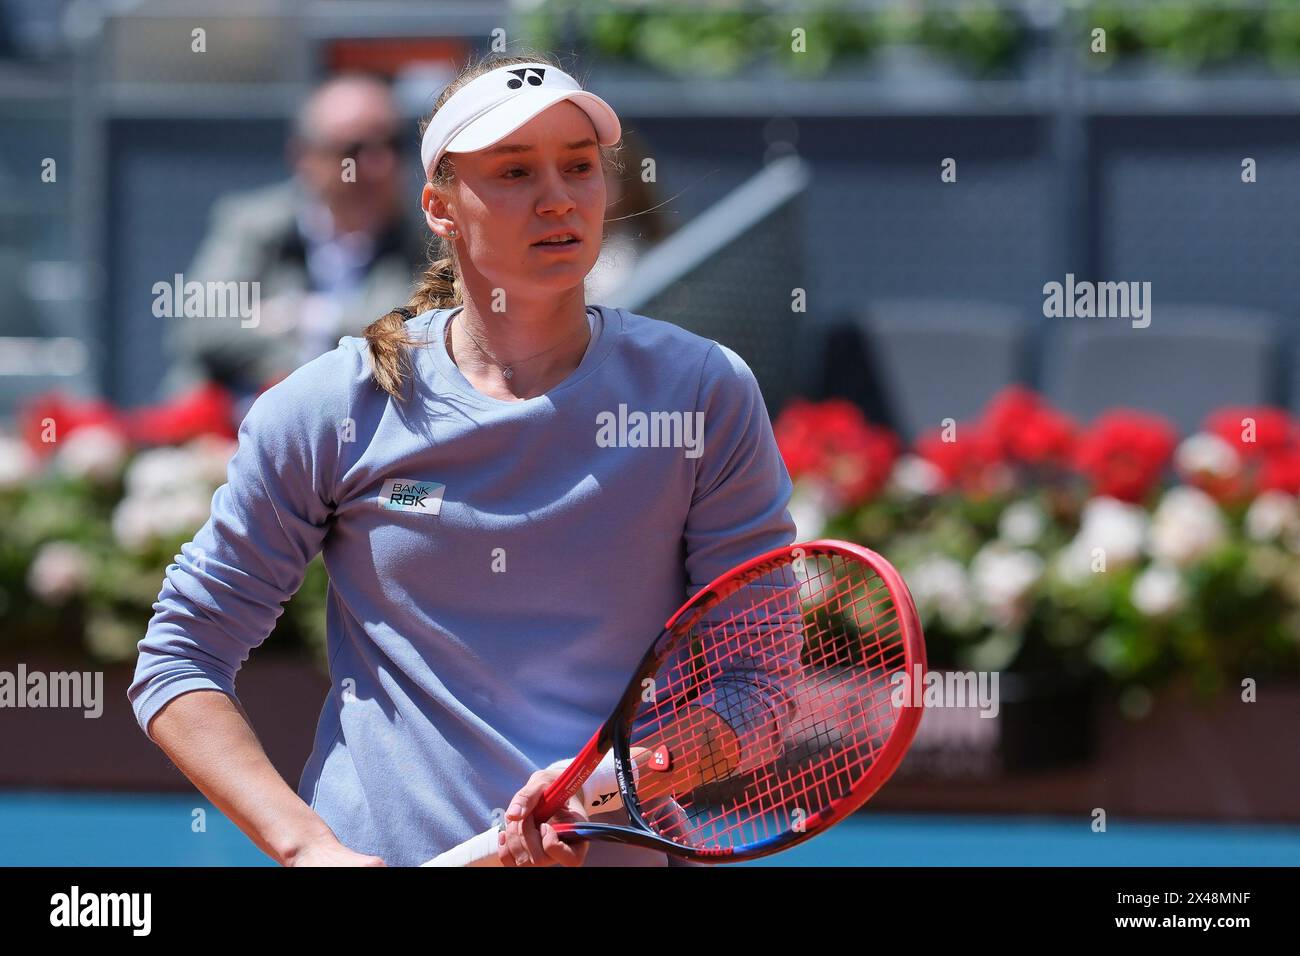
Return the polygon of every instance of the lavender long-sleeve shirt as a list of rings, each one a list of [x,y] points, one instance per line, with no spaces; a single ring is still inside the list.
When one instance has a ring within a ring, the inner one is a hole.
[[[267,638],[314,556],[321,551],[330,580],[326,615],[331,683],[298,790],[347,846],[397,865],[415,865],[485,829],[534,770],[575,754],[607,716],[658,629],[688,596],[734,565],[795,538],[788,505],[791,488],[756,381],[734,351],[670,324],[606,306],[592,306],[593,340],[575,372],[544,395],[523,401],[500,401],[474,390],[448,355],[443,334],[454,309],[429,311],[407,321],[408,332],[423,343],[411,352],[414,398],[400,403],[374,385],[365,339],[350,336],[258,397],[243,420],[225,483],[213,496],[211,517],[170,566],[143,641],[130,699],[142,729],[168,701],[191,690],[214,689],[235,697],[235,674],[250,652]],[[732,726],[758,733],[780,707],[775,695],[756,694],[740,704],[713,701]],[[665,865],[663,853],[597,842],[587,864]]]

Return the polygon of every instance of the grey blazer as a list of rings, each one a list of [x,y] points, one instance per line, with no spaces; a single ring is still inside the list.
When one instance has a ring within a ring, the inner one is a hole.
[[[261,305],[274,297],[300,295],[311,291],[306,262],[306,246],[297,226],[297,209],[304,198],[296,180],[220,197],[212,207],[209,229],[184,276],[185,282],[257,282]],[[240,392],[253,390],[272,377],[282,376],[302,364],[301,333],[292,310],[277,317],[262,308],[256,327],[238,317],[165,318],[165,341],[173,361],[160,390],[166,398],[211,378]],[[334,327],[321,334],[333,345],[343,335],[358,335],[365,326],[394,307],[407,303],[416,279],[426,266],[429,234],[423,223],[407,216],[377,239],[375,256],[356,298],[344,307]]]

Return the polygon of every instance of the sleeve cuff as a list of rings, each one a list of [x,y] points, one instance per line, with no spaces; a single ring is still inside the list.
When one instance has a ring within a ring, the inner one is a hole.
[[[220,691],[238,702],[233,686],[218,680],[206,673],[196,670],[183,673],[170,678],[156,678],[148,684],[143,692],[132,700],[132,706],[138,723],[144,733],[149,737],[149,725],[154,716],[170,701],[188,692],[204,689]]]

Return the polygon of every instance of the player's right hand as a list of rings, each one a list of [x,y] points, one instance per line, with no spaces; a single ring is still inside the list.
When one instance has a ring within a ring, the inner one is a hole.
[[[562,774],[562,769],[545,768],[535,772],[512,800],[506,812],[506,825],[498,839],[498,858],[504,867],[547,866],[551,865],[582,866],[587,856],[588,844],[584,839],[566,845],[556,834],[549,822],[584,823],[588,818],[582,804],[581,796],[576,794],[547,821],[538,826],[532,819],[532,815],[546,788]]]

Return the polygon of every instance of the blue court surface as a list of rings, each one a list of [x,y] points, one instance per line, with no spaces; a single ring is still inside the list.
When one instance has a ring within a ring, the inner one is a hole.
[[[876,814],[863,813],[798,847],[749,866],[1300,866],[1300,827],[1211,824],[1171,824],[1110,819],[1108,833],[1092,833],[1087,819]],[[0,866],[264,866],[275,865],[206,800],[174,795],[129,795],[17,792],[0,794]],[[196,810],[204,810],[206,831],[195,825]]]

